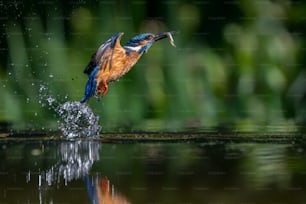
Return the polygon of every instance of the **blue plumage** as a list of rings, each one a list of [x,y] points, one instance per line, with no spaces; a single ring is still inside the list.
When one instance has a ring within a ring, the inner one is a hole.
[[[138,53],[141,54],[144,52],[148,52],[146,51],[152,46],[153,42],[150,42],[148,43],[139,50]]]
[[[99,66],[96,66],[90,74],[87,82],[86,85],[84,97],[82,98],[80,102],[83,103],[87,101],[90,97],[94,96],[96,89],[97,85],[96,76],[99,70]]]
[[[150,33],[143,33],[145,34],[140,34],[130,39],[125,45],[126,46],[134,47],[138,46],[140,42],[144,40],[150,36],[154,35]]]

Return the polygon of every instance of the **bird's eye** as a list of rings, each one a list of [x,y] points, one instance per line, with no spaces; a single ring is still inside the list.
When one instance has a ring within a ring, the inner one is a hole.
[[[144,39],[148,40],[152,40],[153,39],[153,35],[149,35]]]

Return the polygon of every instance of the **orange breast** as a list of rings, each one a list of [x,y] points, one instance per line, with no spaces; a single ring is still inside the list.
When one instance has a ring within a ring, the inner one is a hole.
[[[110,49],[109,52],[105,53],[105,54],[110,57],[104,57],[106,58],[102,60],[102,63],[100,67],[100,71],[98,72],[97,79],[98,83],[105,82],[107,83],[118,79],[128,72],[136,62],[137,62],[141,55],[140,55],[136,52],[132,52],[128,55],[126,55],[126,51],[119,43],[119,46],[116,45],[114,50],[112,54]]]

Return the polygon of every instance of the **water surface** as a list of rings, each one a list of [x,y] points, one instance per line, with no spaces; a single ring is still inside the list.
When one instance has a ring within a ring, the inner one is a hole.
[[[30,140],[6,139],[0,141],[0,203],[168,203],[282,203],[306,203],[305,189],[306,185],[306,160],[305,145],[301,139],[281,139],[257,140],[247,139],[239,141],[223,136],[199,140],[188,140],[185,136],[185,140],[179,140],[163,142],[160,140],[156,142],[144,141],[140,142],[119,140],[99,140],[77,139],[71,141],[67,140],[44,140],[34,139]]]

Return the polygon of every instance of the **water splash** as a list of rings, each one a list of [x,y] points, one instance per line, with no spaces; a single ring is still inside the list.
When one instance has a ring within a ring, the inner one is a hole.
[[[59,128],[64,136],[68,138],[83,137],[90,137],[94,138],[98,137],[101,130],[101,126],[99,124],[99,116],[95,116],[91,109],[87,104],[83,104],[76,101],[72,101],[62,102],[56,99],[53,95],[49,93],[49,90],[47,86],[41,83],[39,90],[39,102],[42,107],[47,108],[55,112],[57,116],[61,119],[58,121],[59,125]],[[67,95],[64,99],[68,99]]]
[[[58,114],[60,115],[63,120],[59,127],[63,134],[69,138],[78,137],[80,136],[95,137],[99,136],[99,131],[100,133],[101,128],[99,124],[99,117],[94,115],[94,114],[90,108],[87,104],[83,104],[79,102],[73,102],[69,101],[59,106],[58,110]]]

